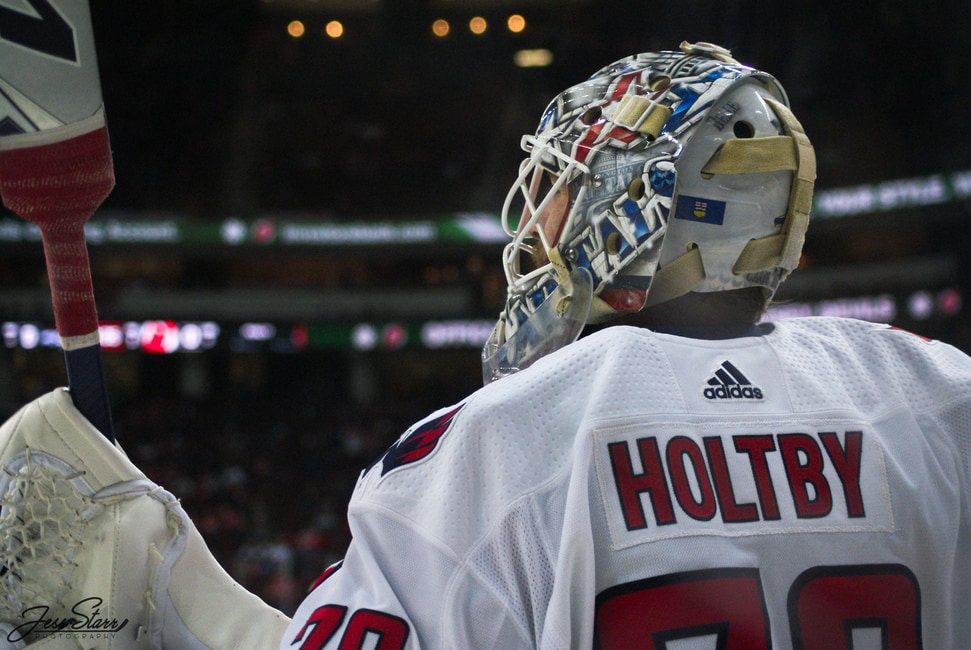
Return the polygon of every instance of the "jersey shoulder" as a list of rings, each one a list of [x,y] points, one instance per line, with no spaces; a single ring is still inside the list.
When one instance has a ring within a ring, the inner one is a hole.
[[[815,377],[824,377],[848,391],[861,394],[870,393],[875,401],[906,404],[917,411],[935,407],[951,398],[971,394],[971,357],[949,344],[884,324],[842,318],[810,317],[777,321],[772,342],[787,368],[787,375],[807,381]]]
[[[410,427],[385,453],[361,474],[348,510],[355,517],[389,516],[435,535],[452,549],[466,548],[494,524],[513,503],[551,487],[557,476],[565,476],[574,465],[590,462],[577,442],[590,430],[589,422],[605,413],[612,414],[630,398],[632,375],[616,369],[630,363],[648,368],[663,362],[663,355],[642,340],[652,335],[613,334],[589,336],[543,359],[526,369],[485,386],[456,404],[442,408]],[[656,363],[643,363],[644,354],[657,356]]]

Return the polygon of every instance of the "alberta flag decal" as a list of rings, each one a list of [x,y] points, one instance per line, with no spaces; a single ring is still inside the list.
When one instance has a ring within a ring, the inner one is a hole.
[[[679,196],[676,204],[674,218],[679,219],[716,225],[723,225],[726,206],[726,202],[699,197]]]

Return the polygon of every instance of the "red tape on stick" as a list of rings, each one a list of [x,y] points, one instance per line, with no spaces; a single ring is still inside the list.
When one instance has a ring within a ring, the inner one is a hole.
[[[115,180],[107,130],[100,112],[91,120],[60,129],[3,138],[0,142],[0,191],[5,205],[21,217],[36,224],[41,230],[51,288],[57,330],[65,350],[97,344],[98,321],[83,226],[112,190]]]

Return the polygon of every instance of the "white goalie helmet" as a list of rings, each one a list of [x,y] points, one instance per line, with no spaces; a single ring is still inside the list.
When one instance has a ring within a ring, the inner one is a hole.
[[[482,353],[484,381],[489,382],[527,367],[541,357],[576,340],[586,323],[596,323],[692,292],[713,292],[760,286],[768,299],[797,264],[808,222],[816,164],[811,144],[789,108],[785,91],[773,76],[736,62],[727,50],[709,43],[682,44],[679,51],[637,54],[617,61],[557,96],[547,107],[535,135],[523,136],[522,147],[529,154],[503,204],[502,224],[512,239],[502,254],[508,286],[506,305]]]

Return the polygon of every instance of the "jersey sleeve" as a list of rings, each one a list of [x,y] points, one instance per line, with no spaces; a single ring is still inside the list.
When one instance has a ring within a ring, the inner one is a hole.
[[[297,611],[280,648],[318,649],[376,647],[385,650],[466,647],[523,647],[520,631],[505,612],[506,607],[494,591],[480,588],[449,533],[453,529],[475,535],[467,518],[468,508],[447,481],[457,464],[448,452],[462,434],[455,427],[456,416],[462,409],[461,403],[435,412],[406,431],[386,453],[362,473],[347,511],[352,541],[343,560],[327,571],[313,588]]]
[[[322,650],[345,648],[377,647],[383,650],[415,650],[420,648],[473,647],[523,647],[523,638],[504,610],[503,604],[487,590],[469,584],[470,578],[448,554],[421,539],[421,535],[407,526],[377,515],[372,521],[357,516],[355,536],[344,559],[327,570],[300,605],[280,645],[281,649]]]
[[[394,589],[360,549],[361,544],[352,544],[345,558],[328,569],[298,608],[279,647],[321,650],[326,648],[363,647],[370,636],[380,640],[379,647],[391,650],[419,648],[412,621],[396,596]]]
[[[589,450],[590,437],[578,434],[589,394],[588,380],[564,383],[541,362],[532,373],[514,375],[489,385],[458,404],[443,408],[412,426],[360,476],[347,511],[353,540],[342,564],[309,594],[295,615],[281,648],[369,648],[380,635],[382,648],[557,648],[589,645],[593,620],[587,611],[595,593],[589,490],[596,487]]]

